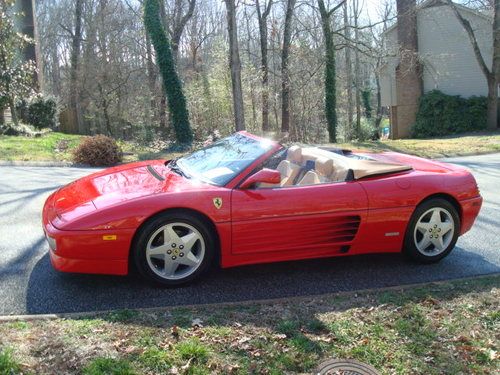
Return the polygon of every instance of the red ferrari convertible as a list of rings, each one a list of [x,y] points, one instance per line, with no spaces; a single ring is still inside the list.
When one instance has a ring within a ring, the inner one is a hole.
[[[401,252],[418,261],[428,263],[439,261],[451,252],[459,236],[470,230],[481,208],[482,200],[474,177],[467,171],[456,166],[393,152],[365,153],[298,145],[288,147],[244,132],[240,132],[178,159],[137,162],[104,170],[73,182],[50,195],[43,208],[43,226],[50,249],[51,262],[56,269],[65,272],[95,273],[125,275],[133,264],[144,277],[166,285],[177,285],[196,279],[214,263],[224,267],[300,259],[388,252]]]

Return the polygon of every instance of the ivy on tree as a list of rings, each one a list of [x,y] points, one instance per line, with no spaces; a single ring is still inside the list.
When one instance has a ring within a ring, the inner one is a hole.
[[[331,19],[333,14],[343,5],[346,0],[342,1],[330,10],[326,8],[324,0],[317,0],[321,18],[321,21],[325,46],[325,68],[324,79],[325,101],[325,115],[327,122],[327,127],[329,138],[329,142],[334,143],[337,141],[337,127],[338,121],[336,109],[337,109],[336,84],[336,61],[334,39],[334,33],[331,27]]]
[[[185,96],[182,89],[182,84],[175,68],[175,64],[170,43],[160,18],[159,9],[160,5],[158,0],[146,0],[144,3],[144,22],[146,30],[150,38],[156,53],[156,60],[162,77],[164,90],[167,97],[168,105],[177,140],[180,144],[191,145],[193,138],[193,134],[190,126],[188,113]]]

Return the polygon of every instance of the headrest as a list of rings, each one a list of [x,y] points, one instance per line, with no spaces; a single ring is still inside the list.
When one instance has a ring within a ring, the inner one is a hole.
[[[302,150],[299,146],[293,145],[295,146],[291,146],[287,151],[287,160],[288,160],[293,163],[298,164],[300,164],[302,160]]]
[[[302,150],[302,165],[305,165],[307,161],[311,160],[314,161],[319,157],[314,151],[314,149],[310,148],[305,148],[303,149]]]
[[[324,176],[330,176],[334,171],[334,163],[332,159],[328,159],[323,157],[319,157],[316,159],[315,166],[315,170],[320,174]]]

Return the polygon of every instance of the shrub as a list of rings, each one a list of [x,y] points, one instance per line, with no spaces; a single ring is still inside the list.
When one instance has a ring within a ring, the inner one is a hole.
[[[356,137],[358,141],[364,141],[373,139],[376,132],[375,123],[374,119],[370,118],[362,117],[360,123],[360,128],[358,133]]]
[[[114,139],[103,135],[99,135],[91,137],[85,137],[73,152],[73,160],[75,163],[86,164],[93,166],[109,166],[114,165],[122,161],[122,152],[119,146]]]
[[[447,95],[437,90],[433,90],[425,94],[420,98],[419,107],[415,123],[412,129],[412,135],[418,138],[448,135],[472,131],[476,131],[485,129],[487,125],[487,97],[472,97],[467,99],[459,96],[453,96]]]
[[[28,99],[21,99],[16,105],[16,111],[20,119],[24,122],[33,125],[36,129],[49,128],[55,128],[57,124],[57,105],[56,100],[52,97],[45,97],[41,95],[36,95]]]

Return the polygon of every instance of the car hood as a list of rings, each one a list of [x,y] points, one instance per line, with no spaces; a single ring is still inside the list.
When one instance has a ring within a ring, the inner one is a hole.
[[[126,201],[154,194],[169,192],[185,191],[199,188],[200,183],[183,177],[170,170],[163,160],[127,164],[101,171],[79,179],[63,187],[54,193],[51,197],[49,220],[67,222],[100,209]]]

